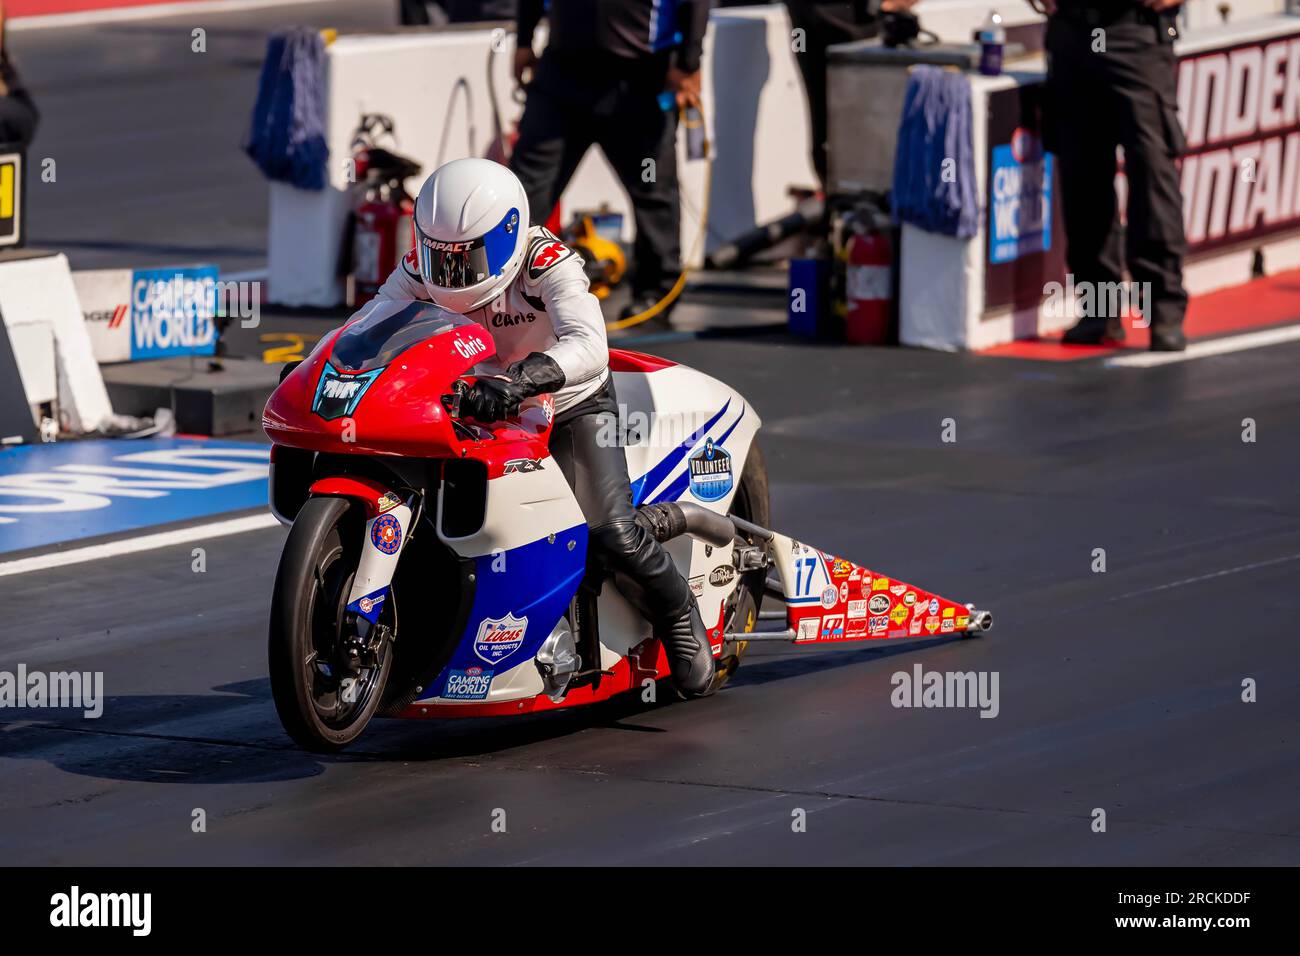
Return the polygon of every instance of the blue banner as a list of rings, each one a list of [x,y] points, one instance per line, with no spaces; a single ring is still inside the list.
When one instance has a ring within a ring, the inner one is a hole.
[[[135,270],[132,275],[130,301],[131,360],[190,355],[210,355],[215,353],[218,268],[214,265]]]

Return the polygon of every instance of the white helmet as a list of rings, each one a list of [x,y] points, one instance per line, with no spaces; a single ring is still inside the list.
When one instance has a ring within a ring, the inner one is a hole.
[[[451,161],[432,173],[419,191],[414,216],[420,272],[435,303],[462,315],[487,304],[509,285],[521,269],[526,245],[529,219],[528,199],[518,178],[504,166],[486,159],[470,158]]]

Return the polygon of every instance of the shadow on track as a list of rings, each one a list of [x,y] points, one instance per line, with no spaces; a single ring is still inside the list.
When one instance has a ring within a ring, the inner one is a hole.
[[[367,731],[366,746],[335,755],[312,754],[299,750],[281,731],[271,699],[269,680],[261,678],[217,686],[207,695],[125,696],[105,698],[102,718],[90,720],[73,711],[11,711],[24,717],[0,723],[0,754],[10,758],[44,761],[70,774],[109,780],[177,784],[232,784],[286,781],[316,777],[335,764],[469,760],[598,729],[667,735],[666,746],[672,746],[673,730],[656,724],[655,714],[671,705],[671,714],[689,706],[691,720],[708,719],[709,701],[680,702],[667,682],[658,682],[654,703],[643,702],[640,694],[631,693],[597,704],[566,711],[512,717],[433,721],[380,719]],[[812,654],[750,659],[734,676],[725,694],[951,643],[959,638],[945,637],[897,643],[891,646],[825,649]]]

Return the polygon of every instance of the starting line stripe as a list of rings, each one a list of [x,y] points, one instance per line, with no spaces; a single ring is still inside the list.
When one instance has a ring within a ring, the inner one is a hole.
[[[1147,352],[1110,358],[1103,363],[1106,368],[1124,367],[1129,368],[1145,368],[1187,361],[1205,357],[1253,349],[1300,339],[1300,324],[1273,329],[1269,329],[1200,342],[1190,343],[1184,352]]]
[[[280,526],[278,520],[270,512],[203,524],[175,530],[150,534],[0,563],[0,577],[77,564],[95,560],[142,552],[174,545],[198,541]]]

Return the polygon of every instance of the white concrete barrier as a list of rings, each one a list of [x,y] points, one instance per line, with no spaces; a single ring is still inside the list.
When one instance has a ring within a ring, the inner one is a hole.
[[[66,256],[52,253],[0,260],[0,311],[11,335],[29,403],[50,401],[47,364],[49,357],[47,343],[51,338],[55,346],[55,366],[57,373],[57,395],[64,427],[75,432],[90,432],[103,425],[111,414],[111,407],[86,328]]]

